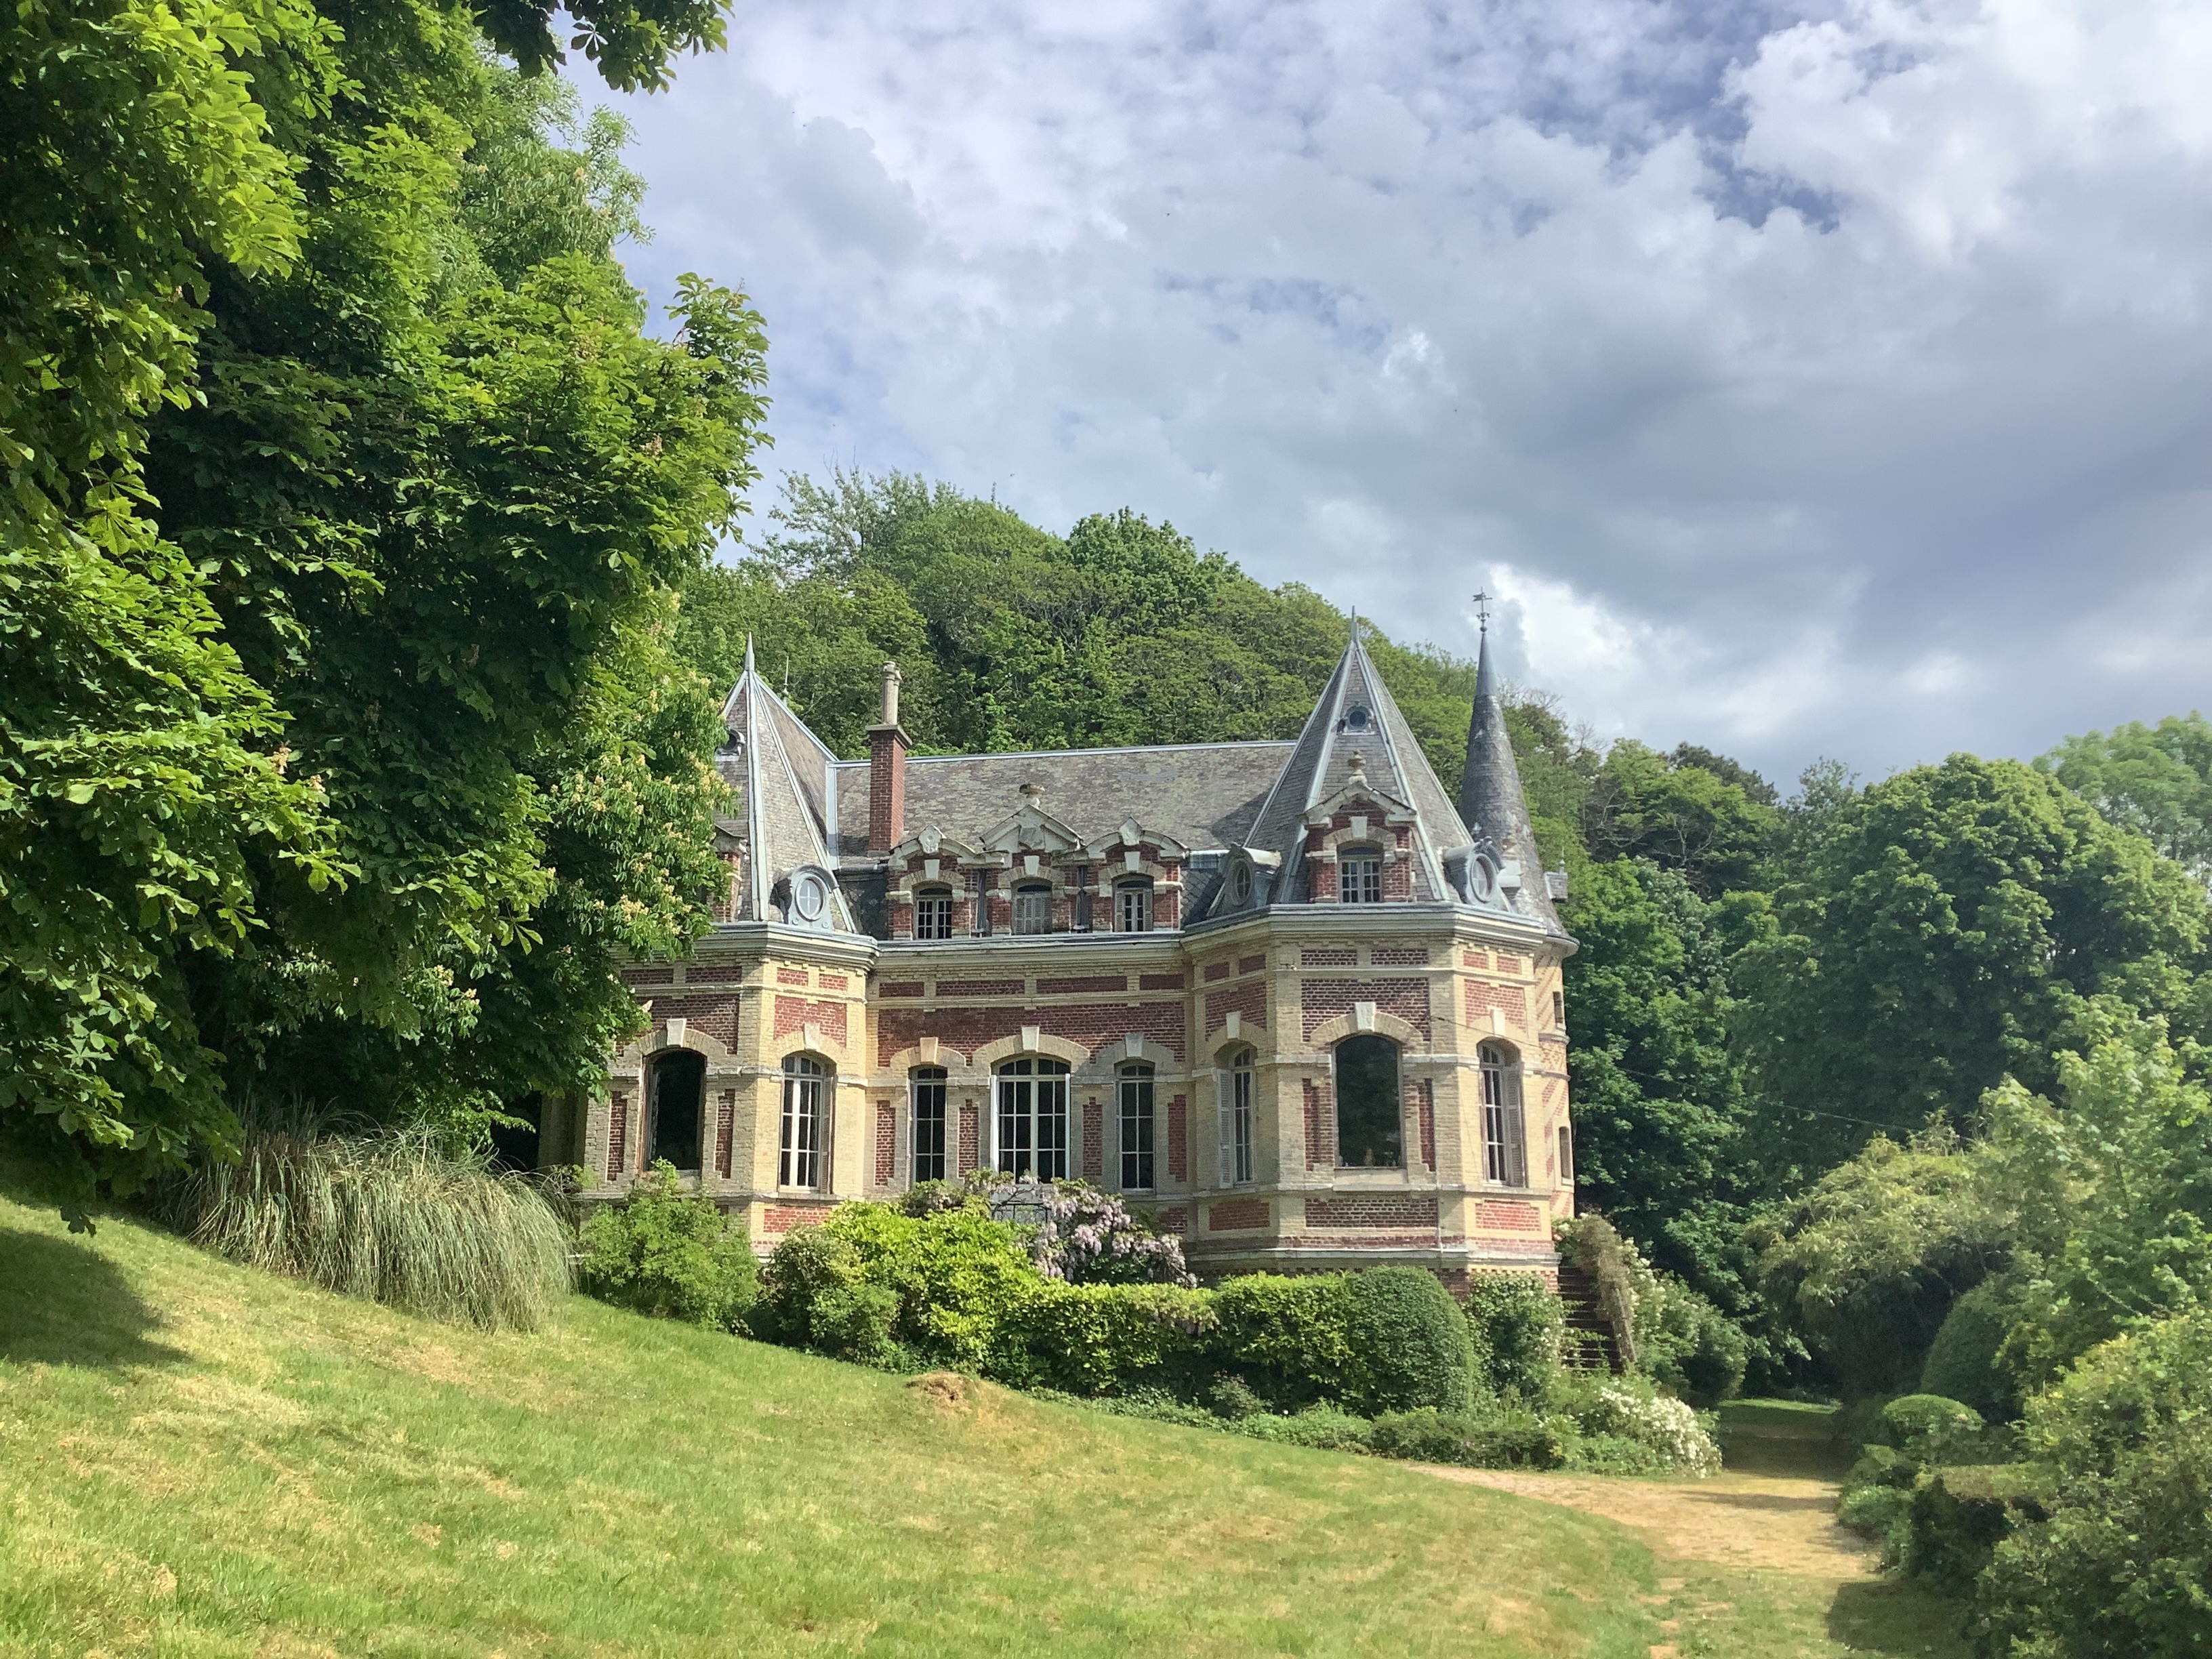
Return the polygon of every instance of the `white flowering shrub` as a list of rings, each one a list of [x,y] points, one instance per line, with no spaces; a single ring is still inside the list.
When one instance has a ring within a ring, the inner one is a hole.
[[[1615,1385],[1601,1386],[1577,1415],[1583,1433],[1632,1441],[1650,1449],[1668,1469],[1704,1477],[1717,1473],[1722,1464],[1720,1448],[1696,1412],[1683,1401],[1662,1396],[1645,1396]]]

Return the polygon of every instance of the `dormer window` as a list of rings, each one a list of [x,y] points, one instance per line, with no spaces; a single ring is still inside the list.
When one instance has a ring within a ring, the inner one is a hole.
[[[1051,888],[1045,884],[1033,884],[1017,887],[1012,897],[1012,930],[1017,934],[1043,934],[1051,932],[1053,898]]]
[[[1127,880],[1116,884],[1115,890],[1115,931],[1127,933],[1151,932],[1152,927],[1152,887],[1150,880]]]
[[[1382,858],[1379,849],[1364,847],[1344,849],[1338,857],[1339,901],[1347,903],[1381,903],[1382,897]]]
[[[1346,729],[1352,732],[1364,732],[1369,728],[1370,718],[1369,710],[1362,705],[1353,704],[1346,710],[1343,724]]]
[[[919,940],[947,940],[952,937],[952,898],[949,889],[925,888],[917,890],[915,902],[914,937]]]

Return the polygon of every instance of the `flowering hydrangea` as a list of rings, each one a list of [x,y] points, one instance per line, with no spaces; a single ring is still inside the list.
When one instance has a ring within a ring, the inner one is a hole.
[[[1638,1442],[1661,1455],[1671,1467],[1702,1478],[1719,1472],[1723,1460],[1717,1445],[1692,1407],[1676,1399],[1645,1396],[1610,1386],[1600,1388],[1592,1404],[1579,1414],[1585,1433],[1616,1436]]]

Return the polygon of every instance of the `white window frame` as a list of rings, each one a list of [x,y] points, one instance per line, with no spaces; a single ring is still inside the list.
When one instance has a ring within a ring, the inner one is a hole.
[[[1072,1067],[1049,1056],[1025,1055],[1002,1063],[994,1073],[991,1121],[991,1166],[997,1170],[1043,1181],[1068,1178],[1069,1171],[1069,1100]],[[1014,1127],[1023,1132],[1018,1136],[1008,1135]],[[1024,1144],[1010,1146],[1010,1139]]]
[[[1249,1048],[1232,1056],[1229,1063],[1216,1071],[1216,1091],[1218,1146],[1217,1183],[1224,1188],[1252,1184],[1255,1179],[1254,1132],[1256,1054]]]
[[[1481,1115],[1485,1180],[1491,1184],[1525,1188],[1528,1184],[1527,1147],[1522,1065],[1503,1044],[1487,1042],[1480,1044],[1477,1051],[1481,1087]]]
[[[1153,885],[1147,880],[1126,880],[1116,884],[1114,892],[1116,931],[1126,933],[1148,933],[1153,930]]]
[[[908,1164],[910,1179],[915,1182],[947,1179],[954,1162],[948,1076],[945,1067],[939,1066],[915,1067],[909,1073]],[[924,1091],[933,1093],[935,1136],[938,1143],[934,1157],[938,1167],[933,1174],[923,1172]]]
[[[1017,935],[1049,934],[1052,931],[1054,894],[1048,884],[1026,883],[1015,888],[1012,895],[1011,915],[1011,931]],[[1032,912],[1028,918],[1037,925],[1025,927],[1025,909]]]
[[[829,1169],[829,1146],[835,1073],[826,1063],[814,1055],[802,1054],[788,1056],[782,1066],[783,1091],[779,1153],[779,1187],[814,1191],[825,1190]]]
[[[1384,853],[1378,848],[1362,846],[1339,853],[1338,862],[1338,898],[1340,902],[1369,904],[1382,902]]]
[[[949,940],[952,936],[953,897],[949,889],[932,887],[918,890],[915,897],[914,936],[917,940]]]
[[[1156,1073],[1150,1065],[1131,1064],[1118,1070],[1116,1079],[1118,1169],[1121,1191],[1147,1192],[1156,1190],[1157,1175],[1155,1140]]]

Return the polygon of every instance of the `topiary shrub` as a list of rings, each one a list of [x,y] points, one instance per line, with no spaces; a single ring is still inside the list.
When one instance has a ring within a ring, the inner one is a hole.
[[[1555,1291],[1535,1274],[1482,1273],[1472,1279],[1464,1308],[1478,1362],[1478,1389],[1482,1392],[1533,1400],[1542,1399],[1559,1366],[1565,1327],[1565,1306]]]
[[[1389,1267],[1351,1273],[1345,1285],[1345,1334],[1352,1358],[1344,1404],[1370,1416],[1424,1408],[1464,1413],[1474,1405],[1475,1357],[1468,1322],[1433,1274],[1413,1267]]]
[[[1263,1273],[1227,1279],[1218,1287],[1212,1306],[1218,1321],[1215,1349],[1219,1367],[1237,1376],[1273,1407],[1296,1408],[1327,1401],[1343,1401],[1356,1392],[1346,1274],[1331,1273],[1293,1277]]]
[[[1000,1317],[986,1368],[994,1377],[1021,1388],[1043,1387],[1079,1395],[1108,1394],[1131,1389],[1189,1389],[1203,1374],[1208,1341],[1216,1324],[1209,1292],[1161,1285],[1077,1285],[1045,1280]]]
[[[2033,1464],[1995,1464],[1931,1468],[1910,1491],[1894,1554],[1907,1574],[1932,1582],[1949,1595],[1965,1595],[1990,1560],[1995,1547],[2021,1520],[2041,1519],[2045,1473]]]
[[[1932,1342],[1919,1379],[1920,1392],[1958,1401],[1992,1420],[2006,1420],[2018,1416],[2018,1394],[1997,1361],[2013,1321],[2013,1312],[2003,1281],[1992,1279],[1969,1290],[1954,1303]]]
[[[683,1192],[678,1174],[663,1161],[639,1182],[623,1202],[599,1206],[585,1219],[580,1234],[580,1286],[592,1296],[647,1315],[731,1330],[741,1328],[758,1295],[758,1267],[742,1220],[724,1213],[711,1200]]]
[[[1986,1455],[1984,1420],[1978,1412],[1957,1401],[1930,1395],[1913,1395],[1891,1401],[1881,1409],[1881,1440],[1921,1464],[1955,1464],[1982,1461]]]

